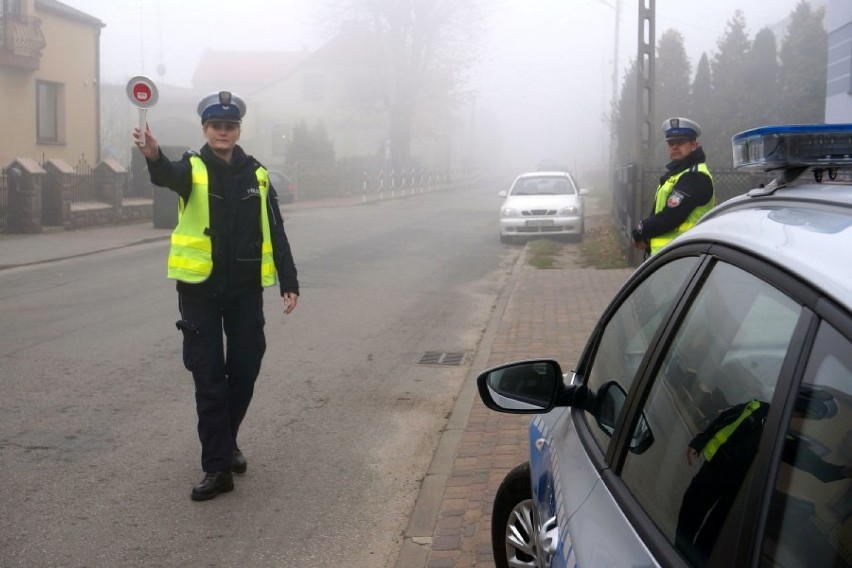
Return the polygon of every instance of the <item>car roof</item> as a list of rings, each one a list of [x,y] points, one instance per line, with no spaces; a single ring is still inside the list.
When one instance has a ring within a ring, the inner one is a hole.
[[[558,171],[555,170],[551,171],[540,171],[530,172],[524,173],[519,175],[517,179],[523,179],[541,177],[572,177],[569,172],[565,171]]]
[[[833,183],[804,183],[775,189],[757,189],[719,205],[706,215],[698,224],[675,241],[680,244],[698,241],[723,243],[763,258],[791,272],[840,303],[848,310],[852,309],[852,185]]]

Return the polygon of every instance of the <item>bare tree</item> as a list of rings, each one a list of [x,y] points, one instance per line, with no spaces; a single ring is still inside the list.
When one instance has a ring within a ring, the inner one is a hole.
[[[394,167],[405,167],[411,156],[411,141],[415,128],[447,122],[452,108],[465,96],[464,87],[465,81],[478,55],[477,41],[482,4],[480,0],[325,0],[323,22],[333,31],[342,29],[344,25],[359,23],[367,29],[372,41],[381,83],[380,89],[370,89],[388,116],[390,155]],[[366,106],[373,101],[362,101]]]

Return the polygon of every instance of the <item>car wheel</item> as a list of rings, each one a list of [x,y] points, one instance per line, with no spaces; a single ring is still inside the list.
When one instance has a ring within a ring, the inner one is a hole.
[[[511,238],[508,236],[500,234],[500,242],[503,244],[508,244],[511,242]]]
[[[581,243],[583,240],[585,232],[585,224],[584,219],[581,219],[580,226],[578,232],[574,234],[572,238],[573,242],[577,243]]]
[[[493,508],[491,532],[492,548],[496,568],[516,568],[521,567],[540,568],[537,556],[537,540],[538,528],[534,522],[530,469],[529,461],[515,468],[507,474],[497,491]]]

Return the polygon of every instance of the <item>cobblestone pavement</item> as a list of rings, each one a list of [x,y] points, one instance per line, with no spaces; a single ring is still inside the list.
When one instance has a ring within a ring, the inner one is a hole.
[[[611,299],[633,270],[627,268],[603,270],[581,267],[577,261],[578,245],[566,245],[558,258],[558,266],[553,269],[537,269],[526,263],[526,253],[521,255],[499,300],[450,422],[444,435],[451,442],[439,446],[405,533],[405,540],[395,568],[494,568],[490,532],[491,512],[495,493],[506,473],[528,458],[528,434],[529,416],[496,413],[484,407],[475,391],[475,376],[485,368],[509,361],[535,357],[551,357],[559,362],[565,372],[572,370],[597,320]]]

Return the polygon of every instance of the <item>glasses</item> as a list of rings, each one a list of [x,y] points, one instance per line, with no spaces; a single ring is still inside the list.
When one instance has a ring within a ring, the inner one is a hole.
[[[231,122],[219,121],[208,121],[207,124],[208,125],[215,130],[220,130],[233,131],[239,128],[239,124]]]

